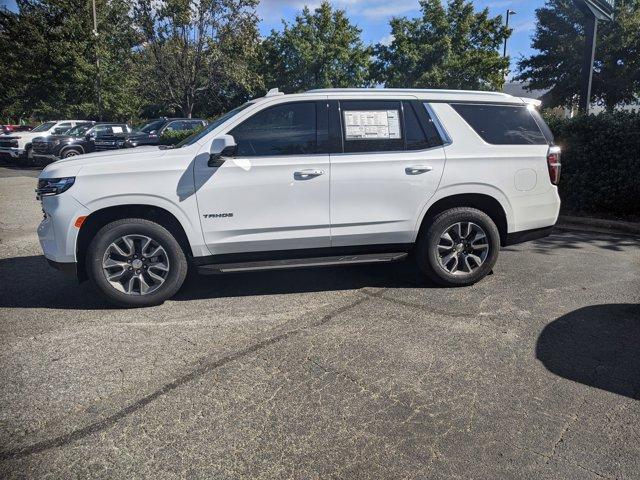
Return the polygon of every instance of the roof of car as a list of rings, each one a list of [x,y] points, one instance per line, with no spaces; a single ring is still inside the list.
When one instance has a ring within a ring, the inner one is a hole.
[[[330,97],[368,98],[373,97],[385,98],[385,97],[401,95],[410,95],[422,100],[437,101],[481,102],[484,103],[512,103],[516,104],[529,103],[536,103],[533,99],[517,97],[501,92],[487,91],[462,90],[442,89],[414,89],[392,88],[328,88],[326,89],[315,89],[299,94],[292,94],[291,96],[303,96],[309,94],[324,94]],[[284,95],[276,89],[272,89],[264,98],[267,98]]]

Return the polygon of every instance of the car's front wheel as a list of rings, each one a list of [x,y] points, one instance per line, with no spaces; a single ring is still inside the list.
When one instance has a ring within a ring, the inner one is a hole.
[[[417,258],[420,268],[436,283],[445,286],[466,286],[475,283],[486,276],[492,269],[497,259],[500,246],[500,237],[498,229],[492,219],[485,213],[477,209],[466,207],[460,207],[447,210],[436,216],[418,241],[417,250]]]
[[[160,224],[144,219],[131,218],[114,221],[101,228],[95,236],[89,246],[86,259],[87,273],[91,281],[104,296],[112,303],[124,307],[142,307],[160,304],[175,294],[181,288],[187,273],[187,260],[181,247],[172,234]]]

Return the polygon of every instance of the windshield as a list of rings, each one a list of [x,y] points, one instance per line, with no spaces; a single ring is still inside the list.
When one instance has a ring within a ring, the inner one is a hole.
[[[175,148],[179,148],[185,146],[192,145],[213,130],[229,119],[236,115],[236,114],[250,106],[254,102],[248,102],[226,113],[219,117],[215,120],[208,124],[206,128],[188,137],[179,143],[177,144]]]
[[[139,131],[145,133],[149,133],[154,130],[157,130],[162,127],[162,126],[165,122],[165,120],[156,120],[148,123],[139,129]]]
[[[45,122],[32,130],[32,132],[42,132],[50,130],[56,123],[57,122]]]
[[[91,125],[80,125],[68,130],[65,134],[65,135],[74,136],[81,136],[83,135],[90,129]]]

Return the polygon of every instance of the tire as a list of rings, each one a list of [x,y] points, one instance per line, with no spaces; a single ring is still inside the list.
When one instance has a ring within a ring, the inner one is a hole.
[[[416,259],[421,270],[435,283],[442,286],[466,286],[474,284],[490,273],[497,260],[500,246],[500,236],[496,225],[488,215],[478,209],[467,207],[460,207],[447,210],[437,215],[418,240],[416,248]]]
[[[63,152],[62,157],[63,158],[67,158],[80,155],[83,153],[76,148],[68,148]]]
[[[17,159],[17,164],[19,167],[26,168],[32,167],[35,165],[34,160],[32,156],[32,148],[30,145],[25,148],[25,153]]]
[[[166,300],[173,296],[181,287],[187,274],[188,266],[184,252],[174,236],[162,226],[152,221],[136,218],[129,218],[111,222],[100,229],[91,242],[87,251],[86,262],[87,274],[91,282],[106,298],[112,304],[123,307],[144,307],[162,304]],[[111,282],[106,276],[111,275]],[[152,241],[147,245],[147,239]],[[149,259],[143,255],[148,254]]]

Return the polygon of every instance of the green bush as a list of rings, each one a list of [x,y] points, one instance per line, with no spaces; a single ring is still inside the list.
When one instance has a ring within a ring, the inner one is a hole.
[[[194,129],[186,131],[167,131],[165,130],[161,136],[160,141],[160,145],[175,145],[190,136],[201,131],[204,127],[201,126]]]
[[[579,116],[569,119],[551,117],[545,118],[555,136],[555,141],[562,149],[562,170],[559,188],[564,211],[568,212],[618,217],[640,217],[640,113],[616,112],[597,115]]]

